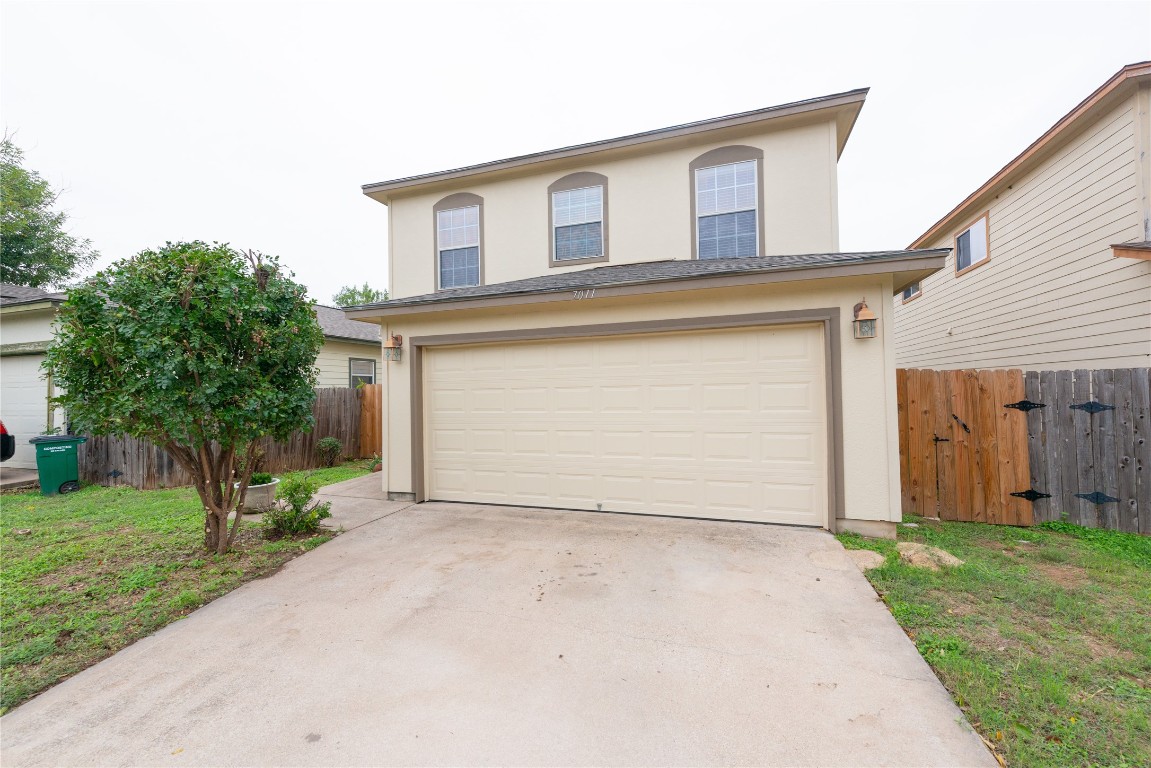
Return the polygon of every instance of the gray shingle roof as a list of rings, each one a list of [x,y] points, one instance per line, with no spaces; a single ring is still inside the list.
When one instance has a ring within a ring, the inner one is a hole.
[[[435,293],[389,300],[384,302],[345,309],[386,308],[441,303],[490,297],[567,291],[612,286],[682,280],[741,274],[780,272],[898,260],[912,257],[945,255],[949,249],[922,249],[874,252],[811,254],[706,260],[668,260],[599,267],[495,284],[444,290]]]
[[[66,293],[60,292],[51,292],[43,289],[7,283],[0,283],[0,306],[20,304],[41,301],[63,301],[66,297]]]
[[[372,323],[348,319],[342,309],[316,304],[314,307],[318,321],[325,336],[360,341],[366,341],[376,343],[380,342],[380,327]]]

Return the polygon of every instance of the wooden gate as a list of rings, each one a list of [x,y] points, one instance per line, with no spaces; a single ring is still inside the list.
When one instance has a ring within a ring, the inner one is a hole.
[[[370,457],[382,453],[383,438],[382,431],[382,406],[383,384],[372,384],[359,387],[361,413],[359,421],[360,433],[359,456]]]
[[[1029,372],[1014,370],[897,370],[902,500],[905,513],[954,520],[1019,525],[1063,519],[1080,525],[1151,534],[1151,370],[1130,369]]]

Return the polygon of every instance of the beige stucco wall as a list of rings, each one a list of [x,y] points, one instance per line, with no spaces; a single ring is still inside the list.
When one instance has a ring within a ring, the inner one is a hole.
[[[669,292],[519,306],[512,308],[427,313],[388,321],[384,327],[385,334],[400,333],[407,339],[419,336],[602,324],[838,307],[841,313],[843,434],[845,517],[864,520],[899,521],[900,513],[895,397],[894,352],[890,330],[891,312],[886,298],[892,294],[891,276],[881,276],[784,283],[748,287]],[[386,365],[384,473],[385,492],[412,493],[410,355]],[[867,297],[879,318],[881,339],[854,340],[851,327],[852,308],[863,297]]]
[[[764,255],[838,251],[836,126],[832,121],[766,130],[760,125],[757,133],[657,151],[637,150],[625,158],[579,164],[529,166],[513,176],[492,180],[461,181],[449,188],[441,186],[434,192],[395,198],[389,206],[390,282],[393,299],[434,292],[436,263],[433,205],[449,194],[466,191],[483,197],[483,283],[491,284],[599,265],[549,267],[548,185],[571,172],[592,171],[608,177],[608,247],[611,264],[690,258],[692,238],[690,161],[713,148],[741,144],[763,149],[764,211]]]
[[[1007,181],[967,219],[989,212],[990,261],[957,277],[953,252],[945,268],[922,282],[923,294],[905,303],[896,296],[896,354],[899,367],[1049,370],[1151,366],[1151,261],[1113,257],[1110,244],[1145,240],[1148,213],[1148,159],[1151,148],[1148,114],[1147,87],[1097,119],[1085,130],[1020,179]],[[953,248],[953,238],[966,227],[966,221],[929,246]]]
[[[369,344],[330,340],[326,340],[315,362],[318,370],[317,387],[349,387],[349,358],[376,360],[377,382],[382,374],[382,362],[381,347],[377,344]]]

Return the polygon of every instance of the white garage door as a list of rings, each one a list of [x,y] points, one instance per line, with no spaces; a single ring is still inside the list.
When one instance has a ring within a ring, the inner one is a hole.
[[[15,438],[16,451],[13,457],[4,463],[5,467],[35,468],[35,449],[28,442],[29,438],[44,433],[47,420],[47,383],[40,368],[45,356],[37,355],[12,356],[0,358],[0,419]]]
[[[428,499],[684,516],[825,526],[827,519],[827,437],[822,326],[776,326],[745,329],[430,348],[425,357],[425,480]]]

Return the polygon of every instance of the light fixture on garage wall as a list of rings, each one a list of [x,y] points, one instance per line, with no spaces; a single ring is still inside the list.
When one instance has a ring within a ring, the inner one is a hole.
[[[402,335],[396,334],[388,336],[383,344],[385,360],[399,362],[402,356],[402,349],[403,339]]]
[[[877,334],[877,316],[869,309],[865,298],[854,306],[854,318],[853,322],[854,338],[859,339],[875,338]]]

